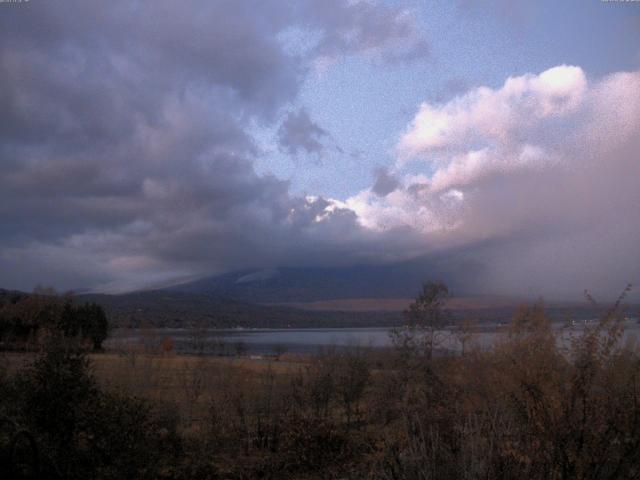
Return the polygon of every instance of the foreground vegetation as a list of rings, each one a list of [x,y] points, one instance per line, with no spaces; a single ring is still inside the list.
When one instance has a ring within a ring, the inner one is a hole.
[[[407,313],[407,326],[394,333],[396,347],[392,352],[358,349],[329,352],[293,361],[269,361],[143,353],[133,350],[119,354],[88,354],[66,335],[52,335],[34,360],[33,354],[5,354],[0,371],[0,454],[2,478],[35,478],[298,479],[450,479],[454,478],[611,479],[640,477],[640,354],[635,345],[621,343],[623,323],[620,300],[598,322],[579,330],[565,330],[566,342],[558,342],[541,304],[520,309],[500,342],[486,351],[473,348],[473,330],[464,330],[469,346],[461,356],[437,356],[437,326],[447,318],[441,302],[448,292],[442,285],[429,284]]]
[[[39,289],[32,294],[0,291],[0,350],[25,350],[38,348],[51,337],[57,335],[73,341],[75,346],[97,350],[102,350],[102,344],[108,335],[109,325],[104,309],[94,302],[77,303],[71,294],[57,296],[53,290]]]

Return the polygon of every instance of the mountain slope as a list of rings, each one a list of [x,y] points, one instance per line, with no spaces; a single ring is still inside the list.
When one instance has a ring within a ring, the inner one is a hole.
[[[401,312],[312,312],[284,306],[257,305],[215,296],[184,292],[172,292],[160,290],[154,290],[117,295],[91,294],[79,295],[77,299],[83,302],[95,302],[104,307],[113,326],[130,327],[152,326],[157,327],[174,327],[178,328],[192,326],[227,328],[243,327],[248,328],[331,327],[386,325],[396,325],[402,322]]]
[[[384,266],[367,266],[363,265],[341,268],[322,268],[316,267],[284,268],[261,270],[248,270],[220,275],[170,287],[165,290],[179,292],[223,296],[242,301],[257,303],[309,302],[313,301],[357,298],[414,298],[424,280],[441,278],[423,262],[414,262]]]

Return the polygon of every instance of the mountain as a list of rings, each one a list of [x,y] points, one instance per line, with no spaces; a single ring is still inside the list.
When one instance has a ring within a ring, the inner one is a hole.
[[[167,291],[223,296],[237,300],[258,303],[312,302],[316,301],[359,298],[414,298],[424,281],[441,279],[436,272],[430,271],[429,266],[422,262],[408,262],[392,265],[373,266],[362,265],[340,268],[303,267],[237,271],[168,287]]]
[[[105,294],[83,294],[74,296],[76,302],[94,302],[104,307],[112,325],[116,327],[166,327],[181,328],[185,327],[250,328],[296,328],[388,326],[401,325],[404,321],[402,311],[410,302],[412,298],[345,298],[337,300],[320,300],[305,302],[286,302],[278,304],[251,303],[211,293],[198,293],[163,289],[111,295]],[[456,319],[471,318],[483,322],[506,322],[511,318],[519,301],[506,297],[469,296],[452,298],[448,306]],[[549,304],[546,311],[553,320],[596,318],[602,313],[602,309],[583,304]],[[271,278],[277,278],[273,273],[259,271],[225,275],[216,279],[219,286],[250,284],[255,292]],[[0,290],[0,302],[30,295],[24,292]],[[640,306],[634,304],[627,310],[633,318],[637,316]],[[265,287],[259,298],[266,298],[270,290]],[[195,282],[180,287],[199,287],[203,285]],[[326,292],[336,291],[327,286]],[[278,286],[284,283],[281,279]]]
[[[327,311],[312,312],[300,309],[283,306],[253,304],[213,295],[162,290],[152,290],[122,294],[111,295],[103,294],[87,294],[79,295],[75,298],[81,302],[94,302],[104,307],[112,325],[122,327],[143,327],[147,326],[180,328],[189,326],[227,328],[241,327],[246,328],[329,327],[384,326],[402,324],[402,312],[349,312]]]
[[[424,281],[429,280],[451,281],[436,264],[426,259],[389,265],[360,265],[338,268],[306,267],[244,270],[201,279],[165,288],[163,291],[178,294],[212,296],[231,300],[245,304],[252,304],[254,308],[287,308],[286,313],[305,311],[308,325],[323,326],[323,319],[332,318],[332,322],[346,322],[353,325],[368,325],[396,324],[402,321],[402,312],[415,297]],[[473,318],[482,321],[506,322],[512,317],[519,305],[530,303],[537,300],[505,296],[473,295],[466,292],[458,285],[449,283],[454,296],[448,303],[448,307],[456,318]],[[609,305],[604,302],[599,308],[584,302],[546,302],[545,310],[554,321],[563,321],[569,318],[578,319],[590,319],[599,317]],[[472,265],[460,264],[459,268],[474,274]],[[631,305],[629,310],[635,318],[639,309],[637,305]],[[453,278],[460,278],[459,271]]]

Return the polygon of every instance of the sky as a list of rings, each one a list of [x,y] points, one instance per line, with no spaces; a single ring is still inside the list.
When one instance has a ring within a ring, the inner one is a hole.
[[[36,285],[115,292],[241,269],[292,266],[341,266],[433,259],[467,292],[574,297],[586,289],[609,296],[640,279],[640,1],[395,0],[165,0],[143,1],[32,0],[0,4],[0,287],[30,290]]]

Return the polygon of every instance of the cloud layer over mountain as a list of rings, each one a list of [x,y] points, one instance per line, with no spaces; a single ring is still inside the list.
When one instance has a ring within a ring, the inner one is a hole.
[[[3,10],[0,20],[0,69],[3,79],[0,91],[0,218],[0,260],[2,285],[28,288],[39,280],[65,286],[117,282],[120,286],[139,284],[165,278],[256,265],[310,261],[317,263],[355,254],[372,240],[369,233],[357,225],[353,212],[328,206],[325,199],[292,198],[286,182],[254,172],[253,159],[260,153],[247,129],[252,122],[274,122],[278,111],[295,99],[305,73],[319,61],[335,61],[342,56],[363,55],[377,62],[396,61],[425,54],[426,45],[403,10],[366,3],[310,0],[291,5],[276,1],[92,2],[71,0],[59,4],[34,2]],[[315,137],[323,132],[305,115],[301,133],[299,117],[289,117],[282,128],[288,150],[320,148]],[[313,39],[301,53],[292,49],[307,36]]]
[[[483,280],[492,290],[520,290],[527,293],[545,292],[551,289],[569,292],[587,288],[605,289],[640,279],[640,217],[636,213],[640,204],[640,72],[618,73],[590,82],[580,67],[561,65],[540,73],[508,78],[500,89],[478,87],[443,104],[422,104],[414,119],[398,142],[397,171],[410,162],[422,162],[426,175],[406,175],[401,187],[381,197],[375,190],[362,192],[346,201],[347,207],[356,212],[361,223],[370,229],[382,231],[403,225],[422,232],[437,250],[463,246],[488,269]]]
[[[290,265],[335,265],[402,260],[423,255],[452,259],[482,266],[482,273],[459,281],[477,291],[510,290],[542,293],[550,287],[570,291],[640,280],[640,189],[640,72],[629,72],[592,80],[580,67],[561,65],[541,73],[509,77],[501,88],[477,87],[440,104],[423,103],[397,143],[395,166],[377,171],[370,188],[345,199],[293,195],[287,181],[257,173],[253,165],[262,152],[252,133],[256,124],[272,128],[285,155],[301,152],[329,155],[322,143],[332,135],[295,103],[306,75],[353,56],[375,65],[409,62],[429,56],[429,46],[409,10],[381,3],[344,1],[306,0],[291,5],[280,1],[91,2],[68,0],[60,4],[31,2],[4,9],[0,18],[0,285],[26,289],[41,281],[64,288],[86,285],[109,289],[126,289],[177,278],[242,268]]]

